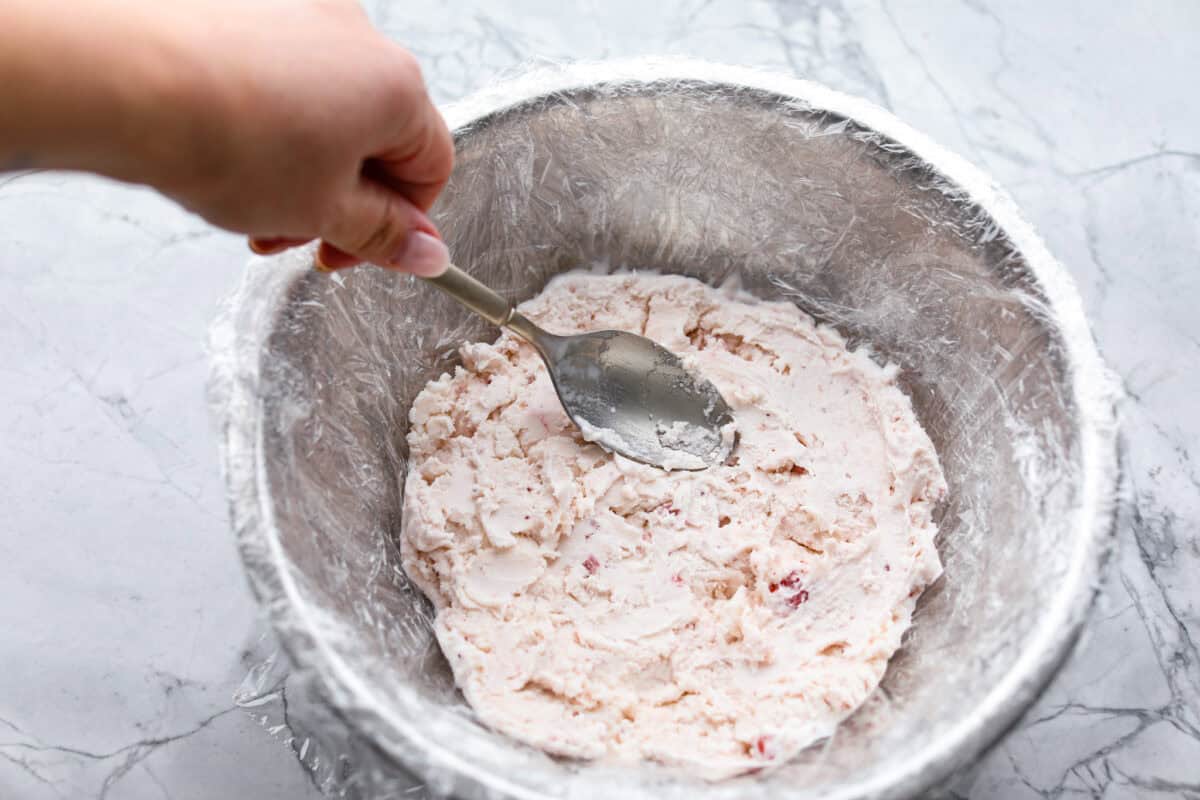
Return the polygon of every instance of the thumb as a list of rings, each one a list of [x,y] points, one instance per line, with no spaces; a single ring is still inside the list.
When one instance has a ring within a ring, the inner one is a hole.
[[[436,228],[424,213],[399,193],[365,177],[338,203],[336,215],[327,222],[322,233],[325,243],[352,257],[424,277],[435,277],[444,271],[449,262],[448,250],[437,234]]]

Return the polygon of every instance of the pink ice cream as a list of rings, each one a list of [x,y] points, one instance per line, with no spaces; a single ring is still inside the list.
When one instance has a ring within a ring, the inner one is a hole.
[[[682,356],[716,385],[733,409],[740,442],[726,464],[698,472],[668,472],[629,461],[586,441],[564,414],[537,354],[507,332],[494,344],[464,345],[462,366],[426,386],[412,407],[402,546],[404,569],[437,607],[435,632],[462,691],[484,724],[549,752],[579,758],[678,765],[713,779],[782,761],[833,731],[877,686],[910,621],[918,595],[941,573],[931,513],[946,487],[934,448],[895,382],[896,368],[878,365],[787,303],[768,303],[677,276],[573,274],[561,276],[520,310],[553,332],[568,333],[614,327],[646,335]]]

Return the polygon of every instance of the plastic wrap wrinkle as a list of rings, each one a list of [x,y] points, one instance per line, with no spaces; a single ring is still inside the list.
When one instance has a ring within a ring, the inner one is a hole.
[[[430,608],[402,575],[397,547],[409,401],[425,383],[451,366],[460,342],[494,339],[494,330],[403,275],[366,269],[330,278],[309,272],[306,251],[255,261],[212,329],[212,406],[217,422],[234,526],[254,591],[268,611],[298,681],[311,685],[322,748],[338,748],[336,730],[365,746],[326,756],[326,763],[353,764],[354,789],[369,798],[401,764],[437,791],[467,797],[906,797],[919,794],[975,759],[1023,710],[1066,656],[1089,606],[1110,539],[1116,488],[1114,386],[1099,360],[1071,281],[1006,197],[981,173],[875,106],[810,83],[739,68],[668,59],[542,69],[445,109],[458,141],[458,170],[433,215],[459,262],[518,301],[536,294],[552,275],[596,260],[692,275],[715,285],[737,275],[744,289],[766,299],[787,299],[902,369],[899,378],[939,451],[951,490],[940,521],[945,577],[923,596],[912,628],[875,697],[823,744],[771,775],[706,786],[663,769],[621,770],[554,760],[481,728],[459,697],[430,634]]]

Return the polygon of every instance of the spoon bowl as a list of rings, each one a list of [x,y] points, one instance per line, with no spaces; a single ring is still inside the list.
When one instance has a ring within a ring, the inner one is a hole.
[[[497,325],[508,328],[534,346],[545,363],[563,408],[588,441],[633,460],[670,470],[701,470],[725,461],[736,441],[731,409],[713,384],[689,369],[678,356],[645,337],[627,332],[607,330],[567,336],[550,334],[511,307],[505,299],[452,264],[442,275],[427,280],[467,307]]]
[[[699,470],[724,461],[734,444],[731,410],[713,384],[689,370],[678,356],[645,337],[619,331],[607,330],[565,337],[543,333],[533,341],[546,364],[563,407],[588,440],[634,460],[668,469]]]

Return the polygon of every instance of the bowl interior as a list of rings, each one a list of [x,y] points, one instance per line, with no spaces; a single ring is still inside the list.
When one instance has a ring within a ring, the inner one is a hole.
[[[834,737],[778,771],[705,787],[712,796],[817,796],[836,786],[851,795],[937,746],[938,738],[975,712],[1011,668],[1056,596],[1080,534],[1072,521],[1080,489],[1079,430],[1061,335],[1024,260],[990,217],[906,149],[843,118],[762,91],[705,83],[653,82],[564,92],[494,114],[458,132],[458,168],[434,215],[459,264],[516,300],[533,296],[555,273],[596,263],[686,274],[714,284],[733,279],[761,298],[789,300],[901,368],[904,386],[937,448],[951,489],[940,520],[945,577],[924,594],[902,651],[892,660],[881,689]],[[624,770],[556,761],[478,726],[457,691],[430,632],[430,608],[402,575],[398,552],[407,408],[424,383],[452,366],[459,342],[493,338],[496,332],[426,286],[379,270],[358,270],[332,281],[315,273],[295,280],[263,354],[261,466],[282,564],[298,588],[311,635],[343,665],[333,701],[384,748],[420,769],[439,767],[474,777],[446,779],[468,795],[480,780],[508,793],[552,796],[612,795],[693,796],[699,785],[663,769]]]

